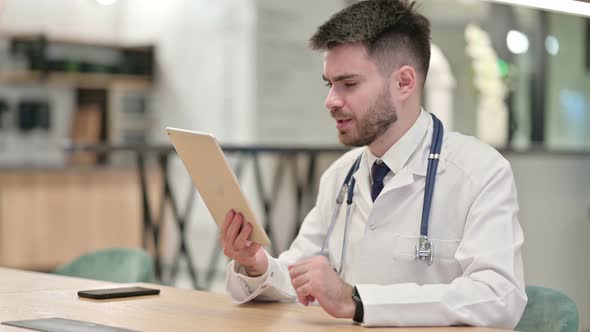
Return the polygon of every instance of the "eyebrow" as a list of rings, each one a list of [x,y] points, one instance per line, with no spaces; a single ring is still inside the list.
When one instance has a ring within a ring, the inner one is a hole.
[[[334,77],[333,82],[336,82],[352,78],[356,78],[360,76],[359,74],[341,74],[343,75],[338,75]],[[331,81],[324,75],[322,75],[322,79],[327,82]]]

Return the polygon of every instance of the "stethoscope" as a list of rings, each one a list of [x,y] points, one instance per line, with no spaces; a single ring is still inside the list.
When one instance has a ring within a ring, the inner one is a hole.
[[[430,211],[436,175],[443,138],[443,126],[441,121],[433,114],[431,114],[433,121],[433,134],[428,161],[422,214],[419,241],[415,248],[415,261],[422,262],[432,265],[434,260],[434,255],[432,242],[428,239],[428,228]],[[327,247],[338,217],[340,209],[346,194],[346,201],[347,205],[346,212],[343,241],[340,264],[338,268],[333,267],[336,272],[340,275],[342,271],[342,266],[346,256],[351,210],[353,201],[354,189],[356,181],[353,174],[359,169],[362,157],[362,154],[356,160],[348,172],[338,194],[336,201],[336,206],[323,244],[321,250],[321,254],[327,257]]]

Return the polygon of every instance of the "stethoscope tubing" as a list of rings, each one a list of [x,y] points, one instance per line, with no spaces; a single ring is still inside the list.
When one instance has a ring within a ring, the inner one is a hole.
[[[428,237],[428,230],[431,204],[432,200],[436,175],[439,161],[439,157],[441,149],[443,134],[443,126],[439,119],[433,114],[431,114],[434,122],[433,127],[433,134],[428,163],[427,168],[425,190],[421,222],[420,235]]]
[[[428,236],[428,228],[432,198],[443,138],[444,129],[441,121],[435,115],[431,113],[433,121],[433,134],[428,161],[422,214],[421,219],[420,236],[427,240]],[[334,268],[337,274],[341,274],[343,264],[346,254],[352,205],[353,201],[354,190],[356,182],[353,176],[359,168],[362,157],[362,153],[349,170],[344,180],[337,197],[336,202],[336,206],[323,244],[321,250],[321,255],[327,255],[327,246],[339,215],[340,208],[344,200],[344,195],[346,192],[346,201],[347,205],[343,239],[343,246],[341,256],[340,265],[338,269]]]

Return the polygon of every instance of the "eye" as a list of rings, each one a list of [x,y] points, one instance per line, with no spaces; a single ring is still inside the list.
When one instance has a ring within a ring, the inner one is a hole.
[[[332,87],[332,83],[328,82],[326,82],[325,85],[327,87]]]
[[[348,88],[353,87],[357,85],[357,83],[353,83],[347,82],[349,83],[345,83],[344,86]]]

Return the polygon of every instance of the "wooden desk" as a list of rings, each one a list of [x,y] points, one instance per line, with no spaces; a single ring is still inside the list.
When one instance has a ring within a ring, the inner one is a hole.
[[[318,307],[306,307],[296,304],[264,303],[255,303],[244,305],[235,305],[226,295],[173,288],[157,285],[144,284],[144,286],[161,288],[161,295],[102,301],[79,299],[76,292],[81,289],[104,288],[117,285],[112,283],[64,277],[0,268],[0,321],[56,317],[81,320],[144,331],[284,331],[303,332],[326,331],[359,331],[365,329],[348,320],[331,318]],[[501,330],[463,327],[451,328],[397,328],[379,329],[379,331],[447,332],[451,331],[474,332],[497,332]],[[21,329],[0,325],[0,331],[27,331]]]

